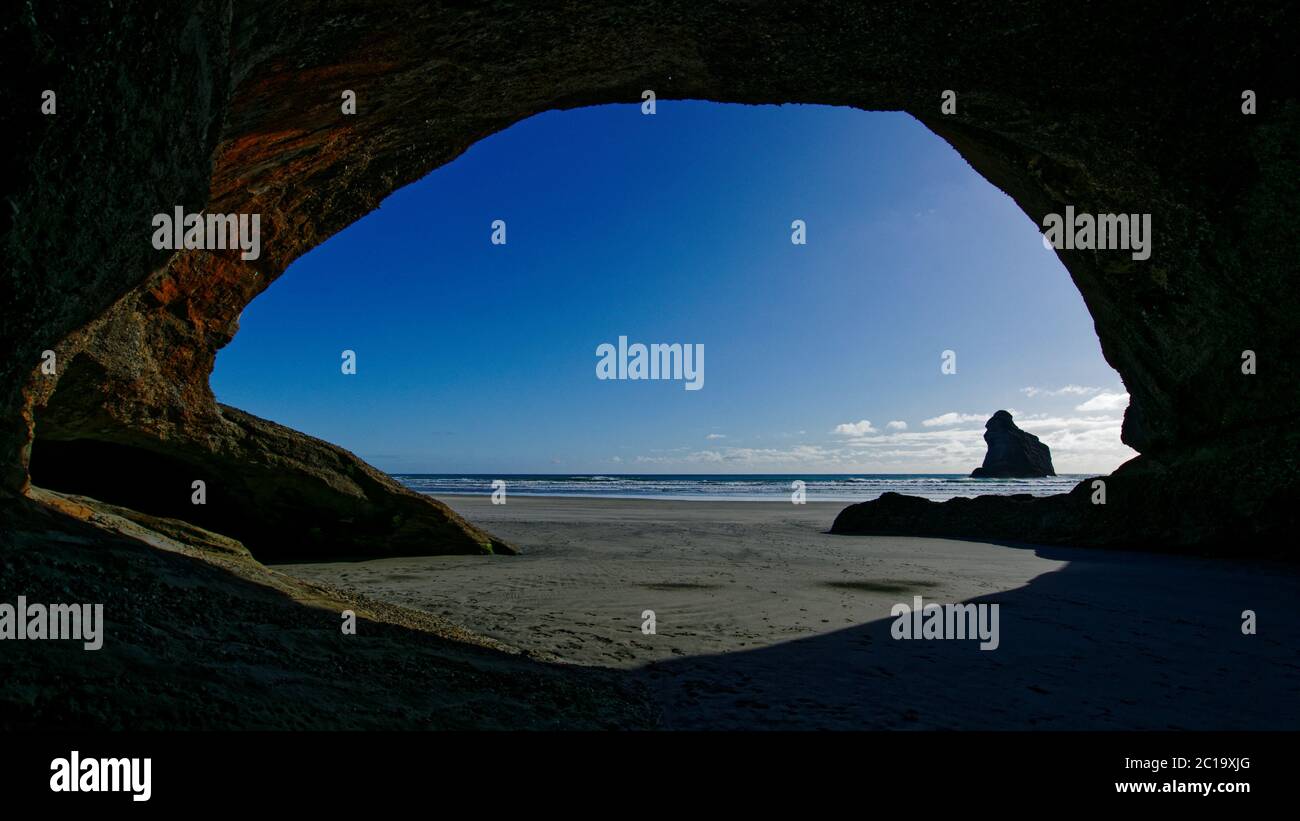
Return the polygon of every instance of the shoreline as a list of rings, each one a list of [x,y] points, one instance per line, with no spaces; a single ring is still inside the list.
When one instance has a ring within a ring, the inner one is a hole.
[[[504,481],[507,498],[564,499],[611,499],[628,501],[753,502],[793,504],[793,482],[802,480],[805,503],[832,503],[846,506],[871,501],[890,492],[941,502],[951,499],[1026,494],[1039,498],[1067,494],[1093,474],[1066,474],[1024,479],[996,478],[973,478],[965,474],[788,474],[625,474],[603,475],[535,474],[397,474],[388,475],[408,489],[432,498],[490,498],[496,491],[493,482]]]

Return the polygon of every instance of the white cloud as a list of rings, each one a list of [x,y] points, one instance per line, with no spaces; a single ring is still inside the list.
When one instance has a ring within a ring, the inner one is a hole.
[[[1038,396],[1061,396],[1065,395],[1082,396],[1098,393],[1103,388],[1082,386],[1073,384],[1069,384],[1058,389],[1051,389],[1035,387],[1025,387],[1019,391],[1031,398]]]
[[[686,453],[680,456],[672,457],[649,457],[639,456],[636,461],[643,463],[674,463],[678,462],[691,463],[719,463],[725,461],[723,454],[719,451],[713,450],[704,450]]]
[[[907,429],[907,422],[899,420],[895,420],[887,423],[887,427],[892,430],[902,431]]]
[[[706,440],[714,440],[725,439],[727,435],[715,433],[711,433],[706,435]]]
[[[1076,406],[1075,410],[1082,412],[1089,412],[1122,410],[1127,407],[1129,400],[1129,393],[1103,392]]]
[[[844,423],[836,426],[833,432],[838,435],[853,436],[861,436],[879,432],[872,425],[870,421],[864,419],[854,423]]]
[[[1122,419],[1114,416],[1104,415],[1077,417],[1050,416],[1041,414],[1026,416],[1016,420],[1017,426],[1032,432],[1071,429],[1079,430],[1103,428],[1122,425]]]
[[[1017,421],[1020,426],[1036,435],[1051,448],[1054,466],[1058,473],[1106,473],[1137,454],[1121,442],[1122,418],[1117,416],[1097,415],[1081,417],[1062,417],[1036,416]]]
[[[639,463],[686,471],[691,469],[748,473],[813,471],[829,473],[844,472],[906,473],[911,472],[967,473],[982,462],[986,447],[983,437],[986,415],[952,413],[934,418],[924,429],[913,430],[887,425],[879,431],[867,420],[836,426],[834,438],[822,443],[802,443],[784,447],[723,447],[707,450],[671,449],[636,458]],[[1061,474],[1104,474],[1136,455],[1120,441],[1122,419],[1117,413],[1064,415],[1030,414],[1015,419],[1018,425],[1040,437],[1051,449],[1055,468]]]
[[[958,424],[973,422],[985,422],[992,414],[963,414],[955,412],[950,412],[928,419],[922,421],[922,425],[926,427],[947,426]]]

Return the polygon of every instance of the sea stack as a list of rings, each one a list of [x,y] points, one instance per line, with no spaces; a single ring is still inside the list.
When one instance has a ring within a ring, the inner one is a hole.
[[[1022,430],[1016,426],[1010,413],[1005,410],[999,410],[987,421],[984,436],[987,446],[987,452],[982,466],[972,471],[971,478],[1031,478],[1055,475],[1049,447],[1041,442],[1037,437]]]

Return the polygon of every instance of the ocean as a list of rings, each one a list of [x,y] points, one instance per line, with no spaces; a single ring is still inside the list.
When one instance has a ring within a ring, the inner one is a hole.
[[[491,495],[495,479],[504,481],[507,498],[512,495],[697,500],[758,501],[790,501],[794,481],[804,481],[807,501],[855,502],[873,499],[889,491],[940,501],[961,496],[1026,493],[1038,496],[1066,493],[1088,475],[1065,475],[1033,479],[974,479],[958,474],[770,474],[758,475],[726,474],[704,475],[625,474],[599,475],[536,474],[393,474],[396,479],[413,490],[430,495]]]

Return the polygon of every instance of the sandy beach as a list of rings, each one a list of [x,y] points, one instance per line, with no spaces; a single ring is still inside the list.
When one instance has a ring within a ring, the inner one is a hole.
[[[1295,612],[1300,574],[1286,566],[1142,554],[904,537],[836,536],[825,533],[841,504],[512,497],[499,507],[484,497],[442,497],[464,517],[524,549],[515,557],[424,557],[276,566],[279,571],[433,613],[549,660],[622,669],[647,687],[662,710],[662,724],[669,728],[1234,729],[1300,729],[1300,619]],[[999,603],[1001,639],[997,650],[981,651],[973,640],[893,640],[890,609],[919,595],[927,602]],[[1242,611],[1257,614],[1258,634],[1242,635]],[[643,633],[643,612],[654,610],[655,633]]]

